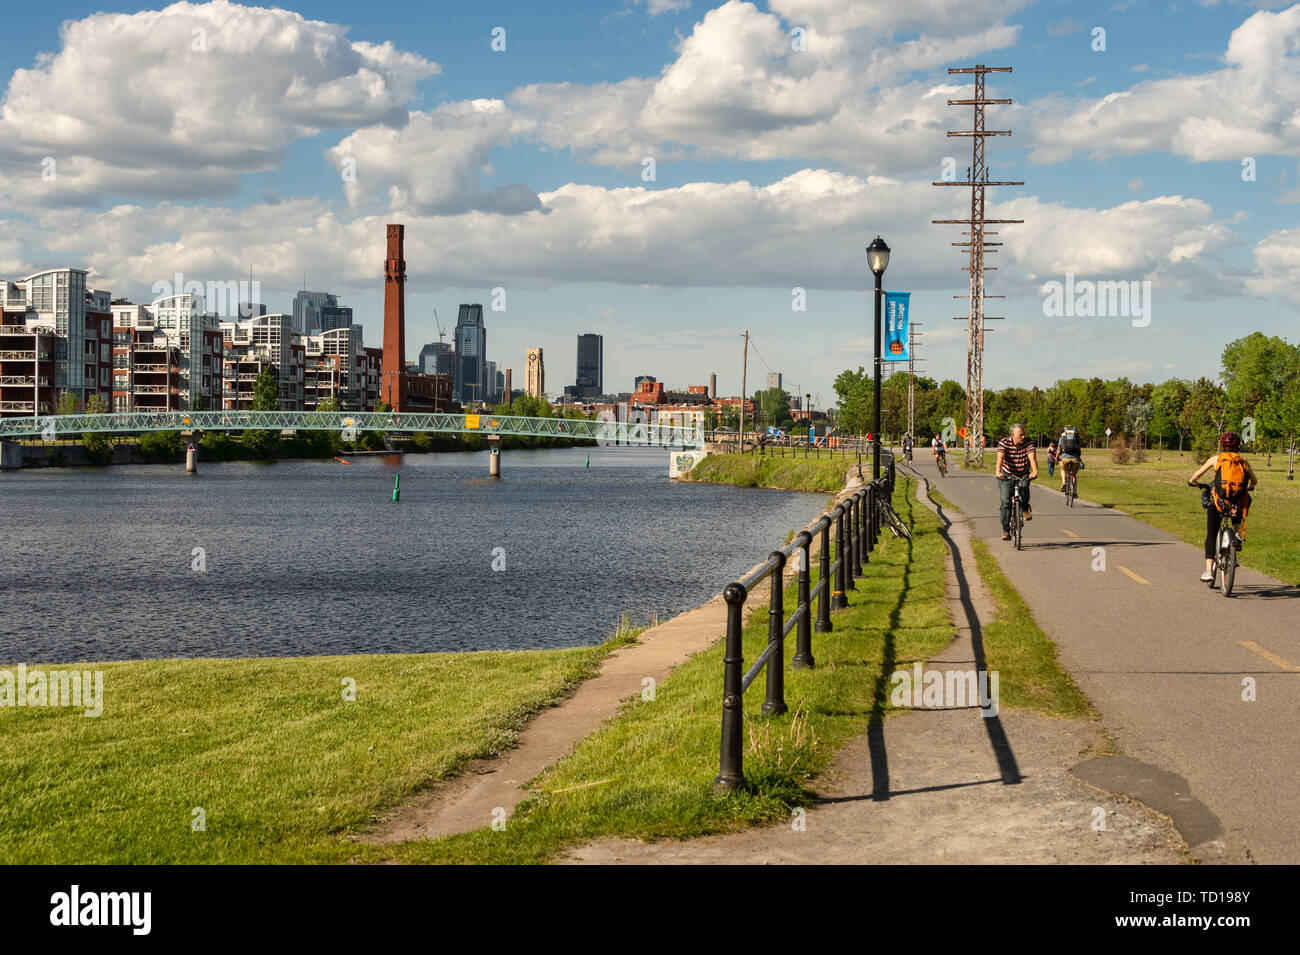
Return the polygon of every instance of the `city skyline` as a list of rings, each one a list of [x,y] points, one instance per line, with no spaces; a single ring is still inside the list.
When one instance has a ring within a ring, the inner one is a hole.
[[[780,354],[784,376],[828,401],[838,371],[870,363],[870,280],[861,249],[878,233],[895,249],[885,287],[910,291],[927,376],[965,381],[965,336],[952,301],[965,290],[951,231],[929,223],[960,210],[960,190],[933,189],[931,182],[963,175],[970,153],[945,135],[970,119],[946,100],[970,93],[946,68],[979,61],[1015,67],[989,89],[1015,102],[990,112],[990,124],[1013,132],[989,151],[994,176],[1028,184],[992,192],[989,211],[1025,222],[1003,230],[999,269],[988,282],[1008,318],[989,339],[985,386],[1038,385],[1075,375],[1157,380],[1215,374],[1218,352],[1243,327],[1295,338],[1300,232],[1294,225],[1300,138],[1287,116],[1300,82],[1293,46],[1300,33],[1300,3],[1115,4],[1037,3],[772,0],[768,3],[574,2],[569,25],[517,2],[443,11],[436,28],[409,3],[364,10],[332,0],[296,12],[219,2],[108,14],[76,1],[32,9],[0,53],[6,107],[0,114],[0,166],[8,229],[0,244],[0,277],[69,265],[87,267],[92,283],[139,301],[153,282],[179,271],[210,281],[258,278],[268,299],[291,299],[302,283],[346,297],[358,321],[373,326],[383,306],[372,263],[383,255],[376,224],[408,223],[410,338],[434,341],[433,308],[482,301],[502,356],[539,344],[555,351],[600,321],[611,335],[606,374],[627,381],[651,363],[697,381],[716,370],[724,393],[740,392],[740,332],[749,327],[760,373]],[[1046,286],[1075,279],[1151,283],[1150,323],[1137,327],[1119,315],[1048,315]],[[146,117],[112,107],[143,84],[157,91]],[[229,122],[232,102],[249,104],[240,124]]]

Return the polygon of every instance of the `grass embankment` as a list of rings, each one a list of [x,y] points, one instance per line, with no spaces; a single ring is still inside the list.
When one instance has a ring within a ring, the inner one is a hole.
[[[912,543],[885,535],[849,599],[851,606],[833,615],[834,633],[813,635],[816,670],[789,670],[794,639],[787,640],[785,697],[791,712],[774,718],[760,714],[764,678],[760,675],[744,697],[748,790],[716,796],[711,785],[718,769],[723,647],[719,644],[694,656],[659,685],[653,702],[635,698],[569,756],[533,781],[534,794],[521,803],[503,831],[484,829],[431,842],[408,843],[387,851],[397,861],[514,863],[547,861],[568,848],[602,837],[683,837],[720,832],[789,818],[792,808],[812,801],[803,784],[810,775],[826,768],[844,743],[890,712],[891,674],[931,656],[950,642],[955,633],[944,600],[944,545],[936,516],[912,498],[913,482],[899,478],[894,505],[914,530]],[[766,609],[757,606],[744,635],[746,664],[759,655],[767,640]],[[793,587],[787,595],[787,612],[794,604]]]
[[[743,487],[775,488],[789,490],[837,492],[844,488],[846,474],[850,461],[842,456],[811,458],[730,453],[709,455],[693,467],[683,480],[728,484]]]
[[[104,672],[104,712],[96,719],[70,707],[0,707],[0,857],[11,863],[191,863],[338,862],[355,854],[355,846],[340,835],[367,827],[375,813],[434,781],[456,775],[472,760],[508,750],[531,714],[559,700],[595,670],[609,649],[630,639],[630,629],[602,647],[540,651],[249,659],[140,661],[88,665]],[[344,680],[355,680],[355,702],[344,700]],[[205,811],[205,831],[193,830],[196,807]]]
[[[1028,606],[1003,573],[985,541],[972,537],[971,542],[979,574],[989,591],[996,607],[994,619],[980,623],[986,668],[999,674],[999,703],[1003,706],[1033,710],[1047,716],[1070,719],[1096,719],[1099,715],[1059,661],[1057,646],[1037,625]],[[961,513],[960,509],[932,486],[928,495],[950,515]]]
[[[1079,491],[1081,499],[1121,510],[1135,518],[1172,533],[1199,549],[1204,543],[1205,519],[1198,492],[1187,486],[1187,478],[1205,462],[1189,453],[1165,451],[1157,461],[1155,452],[1147,451],[1147,460],[1140,464],[1113,464],[1108,450],[1084,450],[1085,469],[1079,475]],[[1241,563],[1293,585],[1300,584],[1300,481],[1287,482],[1286,456],[1273,454],[1272,466],[1267,466],[1265,454],[1246,454],[1259,480],[1247,524],[1247,546],[1238,554]],[[1059,475],[1048,478],[1045,455],[1039,453],[1040,481],[1059,489]],[[986,455],[985,471],[992,471],[992,459]],[[1213,475],[1206,475],[1200,480],[1208,484]]]
[[[1205,538],[1205,516],[1200,504],[1199,492],[1187,486],[1187,478],[1205,462],[1188,454],[1182,457],[1166,452],[1162,460],[1130,465],[1112,464],[1107,456],[1085,453],[1086,467],[1078,479],[1081,498],[1119,509],[1136,518],[1175,535],[1200,549]],[[1239,555],[1239,562],[1290,584],[1300,584],[1300,481],[1286,481],[1286,457],[1274,454],[1272,467],[1265,466],[1266,456],[1249,453],[1246,457],[1259,479],[1246,525],[1246,545]],[[1208,475],[1200,480],[1208,484],[1213,475]]]

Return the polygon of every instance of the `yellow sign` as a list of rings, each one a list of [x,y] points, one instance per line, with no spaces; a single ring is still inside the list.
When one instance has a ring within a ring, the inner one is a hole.
[[[466,429],[480,429],[480,416],[477,414],[465,414],[465,425]]]
[[[190,423],[190,418],[186,416],[183,420],[184,425],[189,425]]]

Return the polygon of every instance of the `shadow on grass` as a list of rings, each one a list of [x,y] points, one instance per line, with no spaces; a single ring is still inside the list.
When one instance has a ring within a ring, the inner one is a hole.
[[[959,598],[970,632],[977,674],[987,679],[987,669],[981,624],[973,603],[972,591],[959,548],[950,533],[952,523],[943,506],[935,502],[938,515],[943,524],[941,533],[948,546],[953,563],[954,574],[959,586]],[[1002,783],[1006,785],[1018,785],[1023,780],[1014,753],[999,716],[995,715],[983,719],[998,766]]]

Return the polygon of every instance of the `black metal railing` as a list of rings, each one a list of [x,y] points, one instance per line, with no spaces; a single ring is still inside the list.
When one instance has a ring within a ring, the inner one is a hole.
[[[892,499],[895,477],[893,454],[883,452],[881,475],[814,520],[783,549],[774,551],[765,562],[725,588],[722,594],[727,605],[727,630],[725,639],[720,766],[714,789],[723,793],[745,786],[743,767],[743,695],[761,672],[766,671],[765,697],[760,711],[771,716],[788,710],[784,697],[785,638],[795,630],[795,650],[791,664],[793,669],[814,669],[812,634],[832,632],[831,610],[848,607],[846,591],[855,590],[854,579],[862,577],[881,530],[881,508]],[[743,633],[746,600],[757,585],[770,577],[767,645],[747,671],[743,669]],[[791,557],[797,561],[797,606],[786,620],[784,570]],[[811,543],[819,536],[819,579],[815,588],[811,583]],[[831,555],[832,525],[834,529],[835,555]],[[812,619],[813,599],[817,601],[816,620]]]

